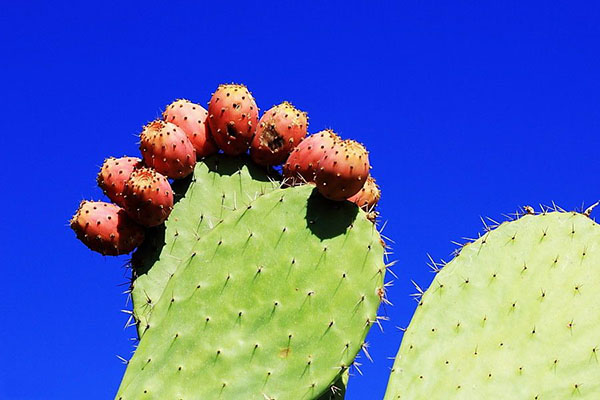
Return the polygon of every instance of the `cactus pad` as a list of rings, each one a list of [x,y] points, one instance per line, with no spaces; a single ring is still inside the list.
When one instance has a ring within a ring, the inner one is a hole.
[[[325,394],[353,361],[371,325],[375,322],[384,279],[383,249],[378,232],[363,212],[350,202],[334,203],[322,198],[312,186],[305,186],[275,190],[260,197],[248,206],[232,212],[216,227],[202,235],[193,236],[192,252],[183,258],[153,309],[146,331],[126,371],[117,399],[273,399],[313,399]]]
[[[392,371],[385,399],[538,399],[600,399],[600,249],[600,227],[585,215],[575,213],[551,212],[538,215],[527,215],[515,221],[505,223],[462,248],[458,256],[441,270],[421,299],[419,306],[406,332]]]
[[[133,273],[131,293],[133,302],[133,311],[137,324],[140,338],[146,326],[148,317],[153,307],[158,301],[169,278],[182,258],[188,255],[196,239],[214,227],[228,214],[239,207],[245,207],[258,196],[279,187],[263,169],[253,165],[247,157],[229,157],[220,155],[210,157],[203,161],[197,163],[192,177],[173,183],[173,189],[178,201],[165,225],[148,230],[144,244],[134,254],[131,262]]]

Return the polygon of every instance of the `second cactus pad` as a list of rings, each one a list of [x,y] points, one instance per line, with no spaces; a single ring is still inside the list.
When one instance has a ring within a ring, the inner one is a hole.
[[[405,335],[392,371],[385,399],[539,399],[599,399],[600,393],[600,227],[585,215],[574,213],[552,212],[538,215],[527,215],[516,221],[505,223],[462,248],[458,256],[440,271],[424,295]]]
[[[116,399],[191,399],[314,399],[325,393],[329,388],[352,363],[371,325],[376,321],[385,270],[382,246],[378,232],[362,211],[349,202],[338,203],[325,200],[310,185],[272,191],[258,198],[248,206],[231,213],[218,225],[197,240],[190,255],[182,259],[150,316],[147,329],[127,369]]]

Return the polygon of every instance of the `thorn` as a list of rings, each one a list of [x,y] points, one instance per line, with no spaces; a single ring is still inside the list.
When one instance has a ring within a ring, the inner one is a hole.
[[[593,204],[586,209],[583,214],[588,217],[590,217],[590,215],[594,209],[594,208],[600,204],[600,201],[597,201],[597,202]]]
[[[414,298],[418,301],[424,294],[424,292],[422,288],[413,280],[411,280],[411,282],[414,286],[417,291],[417,293],[410,294],[410,296]]]

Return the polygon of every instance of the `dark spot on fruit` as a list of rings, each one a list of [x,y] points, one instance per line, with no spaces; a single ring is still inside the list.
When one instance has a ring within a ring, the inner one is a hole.
[[[238,133],[234,126],[230,124],[228,124],[227,127],[227,132],[229,136],[233,137],[237,137]]]

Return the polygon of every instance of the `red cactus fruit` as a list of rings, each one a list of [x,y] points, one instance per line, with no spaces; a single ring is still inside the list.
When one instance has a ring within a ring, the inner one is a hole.
[[[216,145],[210,134],[210,130],[207,123],[208,111],[200,105],[196,104],[184,99],[180,99],[168,105],[163,113],[163,117],[164,121],[172,123],[176,125],[183,130],[191,142],[196,151],[197,158],[205,157],[215,153],[219,150]]]
[[[117,255],[129,253],[143,242],[144,238],[144,232],[143,228],[135,223],[125,212],[121,207],[110,203],[98,201],[82,201],[76,213],[73,217],[70,222],[71,227],[75,232],[78,238],[89,248],[104,255]]]
[[[123,191],[125,183],[129,178],[133,170],[142,166],[142,160],[136,157],[123,157],[119,158],[109,157],[104,162],[97,177],[98,186],[102,189],[105,195],[114,203],[122,207],[124,206]]]
[[[209,116],[208,121],[211,133],[219,148],[229,155],[238,155],[244,153],[248,148],[256,131],[258,124],[258,108],[252,95],[244,85],[234,84],[221,84],[213,95],[209,103],[208,112]]]
[[[278,165],[284,162],[292,150],[303,140],[307,133],[308,119],[306,113],[296,109],[290,102],[283,102],[267,111],[260,119],[256,133],[250,147],[250,154],[253,161],[260,165],[268,166],[271,165]]]
[[[173,193],[170,185],[166,177],[152,169],[148,168],[140,168],[133,171],[124,188],[125,208],[130,217],[143,226],[150,227],[159,225],[165,221],[171,212],[173,205]]]
[[[337,141],[330,150],[326,150],[324,155],[319,161],[315,176],[315,182],[320,193],[325,197],[332,200],[340,201],[346,199],[358,193],[363,186],[369,174],[369,164],[368,153],[364,147],[356,141],[351,140]]]
[[[155,120],[144,127],[143,131],[140,136],[140,148],[146,165],[153,168],[160,173],[170,178],[176,179],[185,177],[193,171],[196,160],[196,155],[194,147],[183,130],[176,125],[169,122],[165,122],[160,120]]]
[[[369,212],[374,209],[379,200],[381,196],[380,190],[373,177],[369,175],[364,185],[360,190],[360,191],[348,199],[349,201],[353,202],[366,211]]]
[[[304,139],[292,152],[284,165],[283,170],[284,175],[292,184],[310,182],[314,182],[314,177],[318,161],[324,156],[325,152],[331,150],[335,143],[341,140],[332,130],[323,130]]]

